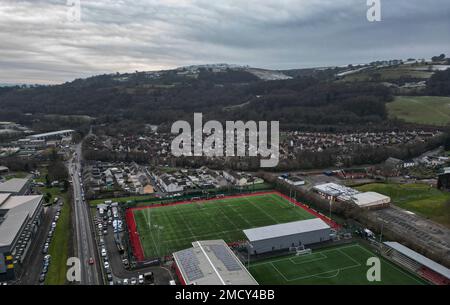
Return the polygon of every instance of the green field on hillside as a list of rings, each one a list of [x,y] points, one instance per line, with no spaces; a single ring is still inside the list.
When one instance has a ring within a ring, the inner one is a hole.
[[[432,76],[434,72],[425,70],[419,70],[419,69],[428,66],[418,66],[403,65],[396,67],[391,67],[376,69],[371,69],[363,70],[359,72],[345,76],[342,81],[350,82],[375,81],[379,81],[388,82],[397,80],[403,78],[414,78],[419,79],[426,80]]]
[[[427,124],[427,125],[442,126],[446,125],[450,123],[450,97],[437,97],[423,96],[419,97],[411,96],[399,96],[392,102],[387,104],[387,109],[391,118],[397,118],[410,123]]]
[[[194,240],[223,239],[227,242],[234,242],[244,240],[245,236],[241,230],[257,227],[315,218],[312,214],[276,194],[265,194],[262,195],[220,199],[212,201],[193,203],[134,210],[134,215],[141,243],[146,257],[159,257],[182,249],[189,248]]]
[[[378,257],[378,255],[360,244],[351,244],[314,251],[310,254],[299,256],[291,255],[273,258],[262,261],[255,262],[250,264],[250,271],[259,284],[266,285],[367,285],[371,284],[380,285],[422,285],[426,283],[408,272],[381,258],[381,282],[369,282],[367,279],[367,272],[369,268],[366,263],[369,257]]]
[[[393,204],[407,210],[418,214],[437,222],[450,227],[450,193],[443,192],[437,189],[424,184],[369,184],[356,188],[361,191],[374,191],[385,195],[391,197]]]

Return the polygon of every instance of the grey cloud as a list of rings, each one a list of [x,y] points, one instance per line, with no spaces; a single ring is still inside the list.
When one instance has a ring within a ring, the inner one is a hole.
[[[225,62],[277,69],[348,64],[388,58],[429,57],[437,53],[450,51],[450,4],[448,0],[433,0],[426,2],[419,0],[381,0],[383,22],[370,24],[366,19],[366,0],[225,0],[221,1],[201,0],[81,0],[83,20],[79,23],[68,22],[66,0],[1,0],[0,5],[0,82],[57,83],[95,74],[171,68],[184,65],[206,63]]]

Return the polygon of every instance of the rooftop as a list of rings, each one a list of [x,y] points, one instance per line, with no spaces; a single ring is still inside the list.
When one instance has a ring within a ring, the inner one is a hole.
[[[72,133],[76,131],[72,130],[62,130],[60,131],[49,132],[47,133],[37,134],[29,136],[29,138],[35,138],[48,137],[60,135],[66,133]]]
[[[1,183],[0,184],[0,192],[3,193],[15,193],[20,192],[27,183],[28,183],[29,179],[15,178],[11,179],[6,181],[7,182]]]
[[[391,199],[390,197],[374,192],[367,192],[363,193],[360,193],[352,196],[352,198],[351,198],[355,204],[362,207],[366,206],[377,205],[381,203],[390,203]]]
[[[213,240],[209,241],[198,241],[191,243],[194,247],[173,253],[174,258],[186,285],[258,285],[256,281],[228,246],[223,240]]]
[[[428,258],[397,242],[384,242],[384,244],[391,248],[392,248],[404,255],[430,269],[444,276],[448,279],[450,279],[450,270],[444,266],[439,264]]]
[[[43,198],[43,195],[27,196],[10,196],[10,194],[1,194],[3,195],[7,195],[7,197],[3,196],[0,197],[0,210],[7,210],[3,221],[0,225],[0,247],[5,246],[9,246],[14,240],[19,233],[25,221],[34,214]]]
[[[345,186],[334,183],[325,183],[327,184],[323,184],[314,186],[314,189],[320,192],[328,195],[337,197],[340,196],[352,196],[359,193],[359,191],[353,189]]]
[[[318,218],[312,219],[293,222],[262,227],[250,229],[242,230],[247,237],[250,242],[269,239],[297,234],[319,230],[326,229],[330,229],[330,226],[323,221],[322,219]]]

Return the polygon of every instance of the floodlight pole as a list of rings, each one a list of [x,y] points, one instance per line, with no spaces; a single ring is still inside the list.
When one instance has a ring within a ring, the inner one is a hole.
[[[247,262],[247,269],[250,270],[250,250],[248,249],[252,248],[253,248],[253,247],[249,241],[247,241],[247,251],[248,255]]]
[[[332,207],[332,203],[334,198],[332,195],[329,203],[329,217],[331,221]]]

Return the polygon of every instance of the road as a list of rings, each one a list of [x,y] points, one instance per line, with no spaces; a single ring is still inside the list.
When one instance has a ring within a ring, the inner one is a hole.
[[[90,212],[87,204],[82,198],[82,193],[81,178],[79,174],[81,167],[81,144],[78,144],[75,148],[74,157],[68,162],[69,172],[72,177],[73,185],[73,207],[76,233],[76,248],[81,264],[81,285],[98,285],[101,283],[99,278],[100,272],[97,264],[89,265],[89,259],[92,258],[97,262],[97,254],[91,225],[89,215]]]

